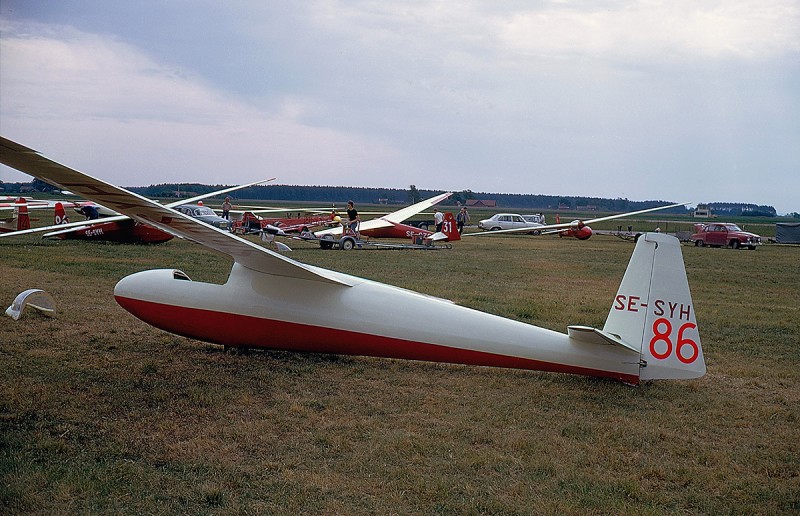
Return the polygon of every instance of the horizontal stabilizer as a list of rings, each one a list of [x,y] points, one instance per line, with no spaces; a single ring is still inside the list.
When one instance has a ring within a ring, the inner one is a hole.
[[[640,351],[624,341],[617,336],[598,329],[585,326],[568,326],[568,334],[571,339],[592,344],[611,345],[616,345],[622,347],[635,353],[639,353]]]

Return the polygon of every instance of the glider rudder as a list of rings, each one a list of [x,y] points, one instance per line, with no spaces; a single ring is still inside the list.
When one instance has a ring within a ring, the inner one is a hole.
[[[459,241],[461,238],[457,225],[455,218],[451,212],[446,212],[443,219],[442,232],[446,235],[449,242]]]
[[[54,217],[54,225],[57,225],[69,223],[69,220],[67,216],[63,205],[60,201],[55,204]]]
[[[17,217],[17,231],[30,229],[30,218],[28,209],[27,202],[24,198],[19,198],[15,203],[15,209]]]
[[[678,238],[658,233],[646,233],[640,237],[611,308],[602,332],[617,336],[628,345],[640,351],[640,380],[663,379],[688,379],[704,376],[706,369],[695,314]]]

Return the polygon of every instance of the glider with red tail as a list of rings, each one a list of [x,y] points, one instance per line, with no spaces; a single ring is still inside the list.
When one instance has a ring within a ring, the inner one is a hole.
[[[124,216],[114,216],[115,220],[107,220],[89,224],[83,222],[76,226],[49,232],[43,235],[43,238],[51,238],[104,241],[123,243],[153,244],[168,241],[174,237],[170,234]],[[54,213],[55,225],[48,228],[72,226],[61,203],[57,203]],[[37,228],[41,231],[45,228]]]
[[[42,238],[72,239],[123,243],[150,244],[162,243],[173,238],[173,234],[161,230],[121,214],[84,221],[70,222],[64,207],[64,203],[55,202],[54,225],[45,227],[29,228],[13,233],[14,236],[46,231]],[[165,206],[181,210],[195,218],[213,223],[217,218],[227,226],[227,221],[218,217],[209,209],[203,209],[201,200],[214,196],[273,180],[272,178],[204,194],[172,203]],[[66,203],[80,210],[90,206],[95,210],[91,213],[110,213],[109,208],[93,203]],[[191,203],[197,203],[197,215],[195,215],[195,206]],[[209,212],[214,219],[205,218]],[[78,211],[85,215],[87,211]]]
[[[444,213],[441,231],[434,232],[402,223],[406,220],[450,197],[453,193],[449,191],[380,217],[359,223],[357,231],[359,238],[370,238],[411,239],[415,241],[440,242],[451,242],[460,240],[461,236],[457,230],[455,219],[451,213]],[[314,237],[320,240],[320,246],[329,247],[327,244],[346,234],[342,225],[324,230],[314,232]]]
[[[193,281],[184,273],[175,269],[147,270],[127,276],[118,282],[113,293],[119,305],[143,321],[172,333],[227,346],[373,356],[537,370],[612,378],[631,384],[654,379],[688,379],[702,376],[706,369],[695,314],[678,240],[665,234],[647,233],[639,238],[603,329],[571,325],[565,334],[459,306],[452,302],[295,261],[226,231],[203,224],[175,210],[55,162],[26,147],[4,138],[0,140],[0,162],[23,172],[96,201],[141,222],[230,256],[234,262],[228,279],[223,285]],[[409,320],[433,320],[436,324],[408,324]]]
[[[7,217],[0,218],[0,233],[8,233],[22,231],[26,230],[30,228],[30,216],[28,210],[28,201],[24,198],[18,198],[14,203],[10,205],[13,209],[12,213]],[[9,207],[4,206],[3,209],[9,209]]]
[[[538,226],[534,229],[542,235],[553,234],[557,234],[561,237],[572,237],[581,240],[588,240],[594,233],[589,224],[605,221],[618,219],[642,214],[676,207],[685,206],[690,203],[686,202],[667,205],[631,212],[613,215],[587,220],[574,220],[568,223],[559,223],[548,225]],[[495,235],[507,233],[530,233],[530,228],[516,228],[512,229],[491,231],[480,233],[471,233],[464,236],[474,236]]]

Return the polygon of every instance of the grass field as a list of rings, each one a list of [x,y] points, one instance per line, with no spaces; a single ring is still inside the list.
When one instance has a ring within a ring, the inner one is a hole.
[[[0,240],[0,300],[3,310],[24,288],[41,287],[55,296],[59,312],[51,319],[29,311],[18,321],[0,317],[0,511],[6,514],[141,513],[271,514],[326,513],[549,514],[798,513],[800,500],[800,249],[768,244],[755,251],[682,247],[709,372],[702,380],[653,382],[634,388],[608,381],[566,375],[370,358],[272,352],[226,353],[219,347],[166,334],[135,319],[113,302],[113,285],[125,275],[148,268],[179,267],[196,280],[224,282],[231,263],[192,244],[174,241],[151,247],[41,240],[33,236]],[[471,307],[561,331],[570,323],[602,326],[634,244],[601,236],[584,242],[555,238],[497,237],[462,241],[447,251],[324,251],[298,243],[291,258],[443,297]],[[408,320],[408,326],[447,322]]]

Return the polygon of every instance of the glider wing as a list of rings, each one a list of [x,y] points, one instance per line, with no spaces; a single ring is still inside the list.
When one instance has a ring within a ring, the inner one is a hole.
[[[301,264],[251,242],[198,221],[177,211],[134,193],[92,177],[51,160],[38,152],[0,136],[0,163],[24,172],[61,189],[65,189],[113,209],[133,219],[157,228],[175,236],[196,242],[228,256],[245,267],[267,274],[346,285],[343,280],[325,271]]]
[[[400,223],[451,196],[453,192],[448,192],[430,198],[375,219],[361,222],[358,229],[360,232],[393,226]],[[337,235],[342,233],[342,227],[336,227],[314,233],[317,237],[329,234]]]
[[[683,202],[636,211],[613,215],[587,220],[556,224],[538,226],[534,228],[530,227],[491,231],[478,233],[468,233],[461,236],[470,236],[493,235],[508,233],[515,233],[536,231],[540,231],[544,234],[556,233],[562,229],[568,229],[572,227],[577,223],[581,223],[587,225],[603,221],[612,220],[641,214],[690,204],[690,202]]]

